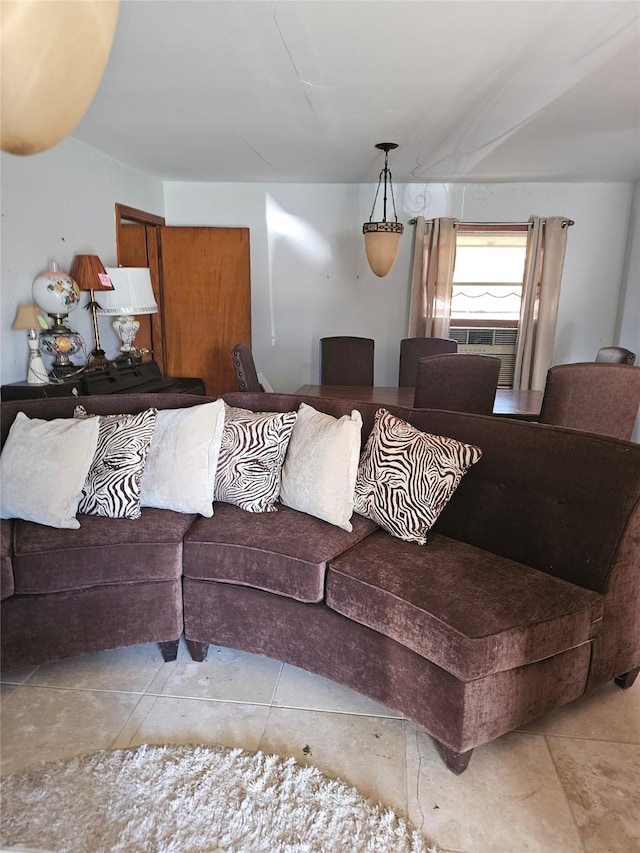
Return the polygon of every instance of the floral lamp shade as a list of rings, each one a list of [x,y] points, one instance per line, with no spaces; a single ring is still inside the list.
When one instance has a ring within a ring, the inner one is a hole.
[[[48,269],[43,271],[37,275],[32,284],[32,296],[37,305],[46,313],[55,318],[63,318],[77,307],[80,301],[80,291],[76,282],[66,273],[59,270],[57,265],[54,261]]]

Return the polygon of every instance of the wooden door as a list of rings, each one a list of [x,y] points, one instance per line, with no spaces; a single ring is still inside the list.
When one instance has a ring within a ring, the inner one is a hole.
[[[159,226],[162,305],[162,320],[166,373],[173,376],[198,376],[204,379],[208,396],[214,396],[238,389],[231,354],[234,344],[241,342],[251,344],[251,325],[249,228],[187,227]]]
[[[138,316],[141,326],[136,338],[138,348],[148,348],[165,375],[200,376],[205,380],[209,395],[238,390],[231,360],[231,349],[238,342],[251,343],[250,298],[249,230],[240,228],[168,227],[162,217],[116,203],[116,231],[118,264],[125,266],[149,266],[159,314]]]

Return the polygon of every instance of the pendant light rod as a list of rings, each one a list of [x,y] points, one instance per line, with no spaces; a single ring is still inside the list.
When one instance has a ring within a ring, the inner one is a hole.
[[[393,207],[395,221],[397,222],[397,214],[395,206],[395,201],[393,193],[392,176],[388,166],[388,152],[397,148],[399,144],[386,142],[376,144],[375,147],[385,152],[385,157],[384,166],[379,175],[378,183],[369,222],[372,222],[376,204],[381,184],[384,183],[383,198],[383,217],[382,222],[387,222],[387,184],[389,186]]]

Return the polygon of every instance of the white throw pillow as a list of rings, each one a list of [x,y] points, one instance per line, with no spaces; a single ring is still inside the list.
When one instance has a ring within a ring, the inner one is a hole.
[[[142,478],[140,500],[140,505],[173,510],[185,513],[198,513],[206,517],[213,516],[213,495],[224,421],[224,403],[222,399],[213,402],[179,409],[158,410],[155,429]]]
[[[0,457],[0,517],[5,518],[19,518],[53,527],[76,529],[81,526],[76,516],[83,487],[97,447],[99,428],[99,419],[76,420],[72,418],[47,420],[29,418],[22,412],[18,412],[11,428]]]
[[[357,410],[338,418],[318,411],[305,403],[301,403],[287,451],[283,468],[280,498],[282,503],[292,508],[319,518],[348,531],[352,531],[351,518],[353,511],[354,492],[360,453],[362,418]]]

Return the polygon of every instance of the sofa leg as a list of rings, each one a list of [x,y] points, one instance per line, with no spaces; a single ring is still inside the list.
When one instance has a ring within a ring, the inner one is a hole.
[[[631,687],[635,681],[637,677],[640,672],[640,667],[638,667],[625,673],[619,676],[614,678],[615,683],[622,689],[627,689]]]
[[[456,775],[461,775],[467,769],[473,750],[473,748],[465,752],[461,753],[456,752],[446,747],[438,742],[438,747],[445,764],[449,770]]]
[[[164,662],[168,662],[175,661],[177,657],[179,642],[179,640],[174,640],[172,641],[163,642],[159,643]]]
[[[186,643],[191,656],[192,660],[198,662],[202,662],[206,659],[208,652],[209,644],[186,639]]]

